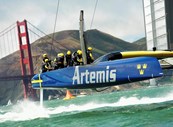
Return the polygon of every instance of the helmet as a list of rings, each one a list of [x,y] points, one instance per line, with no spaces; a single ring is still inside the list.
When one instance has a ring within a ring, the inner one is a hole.
[[[80,50],[78,50],[77,53],[78,55],[82,55],[82,51]]]
[[[79,54],[79,52],[83,52],[81,50],[77,50],[77,54]]]
[[[71,51],[69,49],[67,52],[67,55],[71,55]]]
[[[45,62],[48,62],[50,60],[46,59],[45,58]]]
[[[47,54],[43,54],[44,59],[46,56],[47,58]]]
[[[92,51],[92,47],[88,47],[88,51]]]
[[[64,57],[64,54],[62,53],[58,53],[57,56],[60,57]]]

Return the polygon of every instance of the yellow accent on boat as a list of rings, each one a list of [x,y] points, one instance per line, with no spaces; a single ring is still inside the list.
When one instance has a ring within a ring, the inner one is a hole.
[[[128,51],[126,52],[121,52],[122,56],[122,58],[127,58],[136,57],[145,56],[149,56],[159,58],[164,58],[173,57],[173,52],[171,51]]]
[[[42,84],[43,80],[42,81],[39,73],[38,75],[39,79],[38,80],[34,80],[30,82],[33,83],[39,83],[40,87],[41,88],[42,88]]]
[[[40,83],[44,81],[42,80],[35,80],[31,81],[31,83]]]

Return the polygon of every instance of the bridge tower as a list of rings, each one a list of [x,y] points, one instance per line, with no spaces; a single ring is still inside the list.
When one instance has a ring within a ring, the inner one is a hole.
[[[18,40],[19,42],[20,57],[20,61],[21,71],[23,77],[34,75],[33,66],[31,51],[29,39],[29,37],[27,25],[27,21],[25,20],[21,22],[17,21]],[[23,84],[24,96],[25,100],[26,98],[30,98],[35,99],[36,97],[36,93],[34,89],[32,89],[30,81],[32,79],[28,78],[23,78],[22,80]]]

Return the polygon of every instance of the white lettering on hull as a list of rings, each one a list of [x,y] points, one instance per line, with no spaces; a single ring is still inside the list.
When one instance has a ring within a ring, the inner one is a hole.
[[[84,72],[80,72],[79,70],[79,66],[76,66],[75,69],[73,77],[73,84],[88,84],[99,83],[103,83],[116,82],[116,69],[109,69],[109,65],[108,67],[107,65],[105,70],[93,71],[89,71],[87,68]]]

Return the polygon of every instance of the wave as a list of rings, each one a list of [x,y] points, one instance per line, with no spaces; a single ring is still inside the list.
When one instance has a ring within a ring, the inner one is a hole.
[[[24,101],[20,102],[16,105],[12,106],[12,108],[7,111],[5,112],[7,113],[1,114],[0,115],[0,122],[11,121],[22,121],[34,119],[44,117],[49,117],[49,114],[48,114],[46,109],[42,107],[41,107],[37,104],[35,102],[27,101]]]
[[[93,110],[105,107],[116,107],[120,108],[126,106],[141,105],[156,104],[164,102],[172,101],[173,99],[173,93],[170,93],[166,95],[161,97],[155,97],[151,98],[147,97],[143,97],[139,98],[135,97],[122,97],[117,101],[112,103],[102,102],[97,103],[95,102],[88,102],[84,104],[80,105],[76,104],[70,104],[66,106],[61,106],[50,108],[41,107],[38,103],[29,101],[24,101],[12,106],[11,108],[4,112],[0,109],[2,111],[0,114],[0,121],[1,123],[7,121],[22,121],[31,120],[39,118],[49,118],[51,115],[64,113],[81,112],[87,111],[89,110]]]

